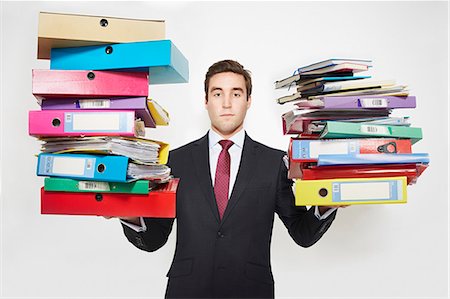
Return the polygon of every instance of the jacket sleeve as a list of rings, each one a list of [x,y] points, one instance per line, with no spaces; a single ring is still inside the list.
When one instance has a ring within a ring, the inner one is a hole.
[[[319,220],[314,214],[314,208],[307,209],[305,206],[295,206],[295,199],[292,188],[293,181],[287,178],[287,169],[282,159],[280,159],[279,173],[278,178],[276,194],[276,212],[288,230],[289,233],[293,240],[299,245],[303,247],[309,247],[316,243],[323,235],[331,225],[336,215],[336,210],[324,220]]]
[[[143,218],[147,228],[146,232],[137,232],[127,226],[123,224],[122,225],[124,233],[127,238],[133,245],[142,250],[151,252],[155,251],[163,246],[167,241],[173,225],[174,219],[162,218]]]

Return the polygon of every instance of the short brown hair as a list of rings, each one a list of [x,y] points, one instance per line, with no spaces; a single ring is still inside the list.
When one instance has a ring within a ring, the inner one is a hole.
[[[209,80],[210,82],[211,77],[217,74],[226,72],[230,72],[241,75],[244,77],[247,93],[247,99],[251,95],[252,87],[250,72],[244,68],[241,64],[236,61],[230,60],[224,60],[217,62],[210,66],[206,74],[206,78],[205,79],[204,84],[206,99],[208,98]]]

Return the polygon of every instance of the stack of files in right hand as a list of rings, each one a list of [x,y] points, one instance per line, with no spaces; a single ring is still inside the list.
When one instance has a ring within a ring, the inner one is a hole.
[[[291,139],[288,152],[289,158],[288,177],[295,180],[296,205],[327,205],[407,203],[407,185],[414,184],[429,164],[429,157],[427,153],[412,153],[412,145],[422,140],[422,129],[410,126],[409,116],[395,117],[391,116],[392,109],[402,108],[416,108],[416,100],[402,85],[396,86],[394,80],[375,80],[353,76],[354,72],[364,71],[371,67],[371,60],[348,60],[331,59],[298,69],[299,74],[276,83],[276,88],[293,84],[297,85],[298,91],[296,95],[281,98],[276,101],[281,104],[292,101],[297,107],[282,116],[284,134],[298,134]],[[326,71],[332,69],[345,72],[346,68],[350,73],[340,77]],[[304,77],[314,73],[323,77],[317,79]]]
[[[29,134],[40,139],[43,143],[38,159],[37,175],[46,176],[44,186],[41,191],[41,213],[46,214],[123,216],[130,217],[141,216],[175,218],[175,197],[178,180],[172,177],[167,163],[169,147],[166,143],[145,138],[145,128],[154,128],[159,125],[168,125],[169,119],[168,113],[149,96],[149,84],[185,83],[188,79],[188,61],[170,40],[165,40],[165,21],[138,20],[108,17],[49,13],[40,13],[39,22],[38,59],[50,59],[50,70],[33,70],[33,92],[42,110],[29,112]]]

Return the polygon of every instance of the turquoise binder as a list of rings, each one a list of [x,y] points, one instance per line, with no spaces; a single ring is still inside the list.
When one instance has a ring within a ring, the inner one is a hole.
[[[102,45],[98,46],[91,46],[64,48],[55,48],[51,50],[51,54],[50,69],[57,70],[121,70],[149,72],[149,84],[183,83],[188,82],[189,76],[189,70],[188,61],[170,40],[159,40],[157,41],[152,41]]]
[[[372,137],[383,137],[404,138],[411,139],[412,145],[422,139],[422,132],[421,128],[400,126],[375,125],[368,123],[355,123],[335,121],[326,121],[326,125],[319,138],[333,139],[334,138],[349,138]]]

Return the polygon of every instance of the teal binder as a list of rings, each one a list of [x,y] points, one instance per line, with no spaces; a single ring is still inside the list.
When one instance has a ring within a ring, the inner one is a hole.
[[[120,70],[149,72],[149,84],[183,83],[188,82],[189,76],[189,70],[188,61],[170,40],[159,40],[157,41],[152,41],[102,45],[98,46],[91,46],[64,48],[55,48],[51,50],[51,54],[50,69],[57,70]]]
[[[375,125],[368,123],[355,123],[335,121],[326,121],[326,125],[320,136],[321,139],[349,138],[372,137],[383,137],[404,138],[411,139],[412,145],[422,139],[422,132],[421,128],[400,126]]]

